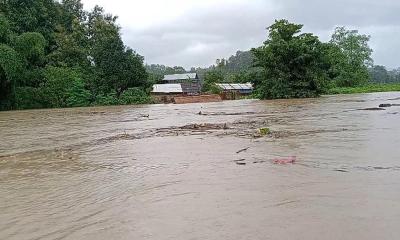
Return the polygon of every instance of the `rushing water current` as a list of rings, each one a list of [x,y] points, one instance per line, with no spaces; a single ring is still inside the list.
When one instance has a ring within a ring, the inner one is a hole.
[[[317,99],[262,101],[249,100],[202,104],[131,106],[0,112],[0,239],[22,240],[39,239],[150,239],[154,240],[227,239],[249,240],[284,239],[400,239],[400,111],[400,93],[378,93],[372,94],[325,96]],[[295,164],[275,165],[274,158],[285,158],[296,155]],[[395,104],[383,109],[373,109],[383,103]],[[264,136],[259,128],[270,128],[270,133]]]

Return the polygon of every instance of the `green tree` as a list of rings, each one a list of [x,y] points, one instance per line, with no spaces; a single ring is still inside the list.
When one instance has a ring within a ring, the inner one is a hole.
[[[82,106],[87,105],[89,98],[88,91],[85,90],[80,74],[70,68],[52,67],[50,66],[45,68],[45,81],[41,86],[43,97],[44,107],[59,107]]]
[[[277,98],[289,98],[312,97],[320,95],[324,90],[327,80],[326,67],[324,63],[323,45],[315,35],[308,33],[301,34],[302,25],[290,23],[286,20],[279,20],[269,27],[269,36],[263,46],[251,50],[255,57],[255,65],[263,70],[260,78],[254,80],[255,89],[260,98],[266,99]]]
[[[118,97],[125,91],[129,88],[139,87],[143,87],[145,90],[148,86],[149,88],[147,80],[148,76],[146,70],[144,66],[144,58],[132,50],[128,48],[123,53],[124,57],[121,62],[121,68],[118,74],[120,79],[111,82],[114,90],[116,91]]]
[[[46,40],[45,39],[40,33],[32,32],[28,32],[22,34],[16,38],[16,50],[20,53],[22,57],[27,60],[28,64],[31,66],[38,66],[43,64],[45,53]]]
[[[90,13],[84,10],[81,0],[0,0],[0,109],[20,109],[29,108],[86,106],[93,103],[126,104],[148,102],[148,93],[149,83],[147,73],[143,63],[144,59],[136,52],[125,46],[121,38],[120,29],[116,22],[117,17],[105,13],[102,7],[96,6]],[[180,71],[179,67],[173,71]]]
[[[153,83],[151,84],[161,83],[165,75],[174,74],[179,74],[186,73],[186,70],[182,67],[180,66],[170,67],[163,65],[156,64],[152,64],[150,65],[146,65],[145,67],[148,74],[149,82]],[[196,72],[196,68],[192,68],[190,72]]]
[[[58,31],[55,35],[55,40],[58,46],[58,48],[47,56],[47,59],[50,65],[54,66],[65,67],[80,67],[86,70],[90,68],[89,53],[88,40],[86,37],[86,30],[85,26],[76,19],[74,19],[70,27],[70,31],[63,27],[59,27]]]
[[[0,43],[4,43],[5,44],[9,43],[11,35],[11,27],[9,22],[6,17],[2,14],[0,12]]]
[[[8,46],[0,43],[0,110],[5,110],[12,109],[15,105],[15,90],[19,83],[20,79],[20,75],[22,71],[22,63],[18,55],[18,53]]]
[[[202,89],[203,92],[211,92],[216,93],[217,91],[216,83],[220,83],[224,82],[224,75],[221,71],[215,70],[214,71],[210,71],[205,74],[204,79],[204,83]]]
[[[387,83],[392,82],[391,75],[390,77],[389,73],[384,66],[376,65],[369,69],[369,72],[371,77],[371,81],[375,83]]]
[[[43,35],[48,43],[46,50],[46,53],[48,53],[57,47],[55,42],[54,35],[56,28],[60,23],[61,11],[60,5],[57,1],[51,0],[6,0],[4,6],[4,13],[9,20],[13,31],[17,34],[22,34],[28,32],[37,32]]]
[[[391,82],[400,82],[400,69],[395,69],[388,71],[388,72],[390,79]]]
[[[181,74],[186,73],[186,71],[183,67],[179,66],[176,66],[172,67],[166,67],[165,72],[166,75],[173,74]]]
[[[15,48],[16,50],[24,60],[25,70],[21,75],[21,86],[38,87],[42,83],[44,79],[43,72],[43,68],[45,65],[45,48],[47,43],[43,36],[39,33],[33,32],[28,32],[22,34],[15,39]]]
[[[97,76],[95,86],[99,90],[98,92],[108,93],[113,90],[116,94],[117,99],[127,88],[145,86],[147,78],[147,73],[143,63],[143,57],[125,46],[122,41],[119,31],[119,27],[115,23],[115,18],[111,16],[102,14],[102,9],[95,9],[90,16],[92,26],[89,28],[92,35],[91,40],[91,54]]]
[[[330,43],[340,49],[342,56],[336,60],[336,67],[338,71],[338,75],[335,79],[337,85],[341,87],[348,87],[360,85],[367,82],[369,79],[368,67],[372,66],[373,62],[371,57],[372,51],[368,44],[370,36],[359,34],[358,30],[348,30],[344,27],[337,27],[331,39]]]
[[[87,106],[90,104],[91,100],[91,95],[90,91],[85,88],[85,85],[81,78],[77,77],[75,77],[72,81],[71,85],[70,85],[66,91],[66,106],[71,107],[80,107]]]
[[[82,0],[62,0],[62,5],[61,5],[63,16],[63,20],[67,29],[73,31],[72,27],[73,27],[72,23],[76,20],[82,23],[86,21],[87,17],[87,12],[83,9],[83,5],[81,1]]]

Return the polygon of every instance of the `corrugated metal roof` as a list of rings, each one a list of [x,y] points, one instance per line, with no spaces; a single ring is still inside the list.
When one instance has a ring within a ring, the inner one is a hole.
[[[153,85],[153,93],[180,93],[184,92],[182,90],[181,84],[155,84],[157,85]]]
[[[197,74],[195,73],[186,73],[184,74],[177,74],[169,75],[165,75],[163,80],[165,81],[182,80],[196,79],[197,78]]]
[[[251,83],[240,84],[226,83],[224,84],[216,84],[217,86],[223,90],[253,90],[253,87]]]

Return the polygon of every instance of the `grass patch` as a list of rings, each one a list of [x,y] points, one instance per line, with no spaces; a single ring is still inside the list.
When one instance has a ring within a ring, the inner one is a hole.
[[[384,92],[389,92],[400,91],[400,83],[395,83],[391,84],[370,84],[362,86],[354,87],[338,87],[332,88],[328,90],[327,94],[348,94],[363,93]]]

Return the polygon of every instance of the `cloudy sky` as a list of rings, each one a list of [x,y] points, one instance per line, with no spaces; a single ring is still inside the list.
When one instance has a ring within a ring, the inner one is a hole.
[[[400,67],[400,12],[400,1],[396,0],[250,0],[102,0],[82,0],[86,9],[90,9],[97,4],[104,7],[106,11],[118,16],[125,43],[145,57],[147,63],[157,63],[173,66],[178,65],[187,68],[194,66],[208,66],[214,63],[217,58],[228,57],[238,50],[246,50],[260,45],[266,38],[266,27],[272,24],[275,19],[285,18],[305,25],[305,31],[312,32],[320,36],[321,40],[328,41],[335,26],[342,25],[357,29],[362,33],[372,35],[370,44],[374,51],[373,57],[376,64],[385,65],[389,68]]]

